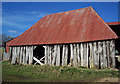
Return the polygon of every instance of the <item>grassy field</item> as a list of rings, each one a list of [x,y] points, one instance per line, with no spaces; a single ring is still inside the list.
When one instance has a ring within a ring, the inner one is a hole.
[[[92,81],[99,80],[101,78],[111,77],[114,78],[118,77],[120,75],[118,71],[111,69],[105,69],[101,70],[95,69],[87,69],[83,67],[76,68],[70,67],[66,66],[68,67],[64,67],[58,66],[60,67],[48,66],[32,65],[12,65],[8,63],[10,62],[6,61],[3,61],[2,66],[3,66],[2,70],[3,72],[2,76],[3,74],[3,81],[10,82],[47,82],[47,81],[51,82],[55,82],[58,81],[56,82],[63,81],[61,82],[72,81],[70,82],[77,81]]]

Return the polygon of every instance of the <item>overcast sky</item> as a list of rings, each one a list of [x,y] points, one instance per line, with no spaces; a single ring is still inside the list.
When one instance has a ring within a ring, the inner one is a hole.
[[[39,20],[46,15],[55,13],[60,12],[62,12],[77,9],[92,6],[98,14],[102,17],[105,22],[111,22],[118,21],[118,3],[116,2],[90,2],[92,3],[88,2],[3,2],[2,5],[2,33],[10,35],[14,37],[15,37],[19,35],[29,28]]]

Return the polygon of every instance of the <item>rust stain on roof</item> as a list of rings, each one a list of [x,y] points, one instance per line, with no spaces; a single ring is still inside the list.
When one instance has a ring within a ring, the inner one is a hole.
[[[28,45],[32,45],[49,44],[57,44],[72,43],[85,42],[89,41],[93,41],[109,39],[114,39],[118,38],[116,34],[114,32],[95,11],[92,7],[86,7],[88,8],[83,8],[75,10],[64,12],[52,14],[46,16],[41,19],[35,24],[27,30],[22,34],[16,38],[12,40],[7,43],[7,46],[13,46]]]

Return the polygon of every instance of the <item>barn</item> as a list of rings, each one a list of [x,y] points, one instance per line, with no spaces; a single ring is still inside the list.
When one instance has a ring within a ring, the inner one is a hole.
[[[116,65],[115,60],[115,41],[118,37],[117,35],[106,23],[97,13],[92,7],[85,7],[87,8],[83,8],[70,11],[63,12],[52,14],[46,16],[41,19],[27,30],[19,36],[8,42],[7,43],[7,52],[9,52],[10,56],[10,60],[11,64],[24,64],[22,65],[31,64],[37,64],[37,63],[41,65],[62,66],[67,66],[67,65],[76,67],[81,66],[83,66],[89,68],[115,68]]]

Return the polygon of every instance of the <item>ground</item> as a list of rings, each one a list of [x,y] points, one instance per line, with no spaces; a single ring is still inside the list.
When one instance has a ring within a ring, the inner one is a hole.
[[[72,82],[94,82],[92,81],[97,82],[118,82],[119,80],[120,75],[119,72],[120,74],[120,69],[101,69],[103,70],[97,69],[88,69],[84,67],[78,67],[76,68],[68,66],[61,67],[61,66],[56,67],[54,66],[48,66],[32,65],[13,65],[11,64],[7,61],[3,61],[2,64],[3,68],[2,73],[3,81],[6,82],[69,82],[67,81]]]

